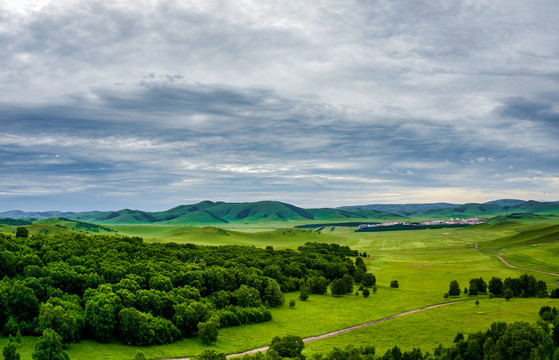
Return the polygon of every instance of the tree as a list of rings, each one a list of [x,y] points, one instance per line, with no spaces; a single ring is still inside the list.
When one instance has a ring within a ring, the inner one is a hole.
[[[450,283],[448,292],[449,296],[459,296],[461,291],[461,289],[457,280],[452,280]]]
[[[41,305],[39,319],[38,330],[42,331],[49,328],[55,331],[61,336],[63,343],[73,342],[77,342],[80,340],[80,336],[84,323],[83,311],[79,305],[63,301],[57,298],[51,298],[48,302]],[[65,309],[63,306],[67,307],[69,309]]]
[[[195,359],[200,360],[226,360],[226,355],[223,353],[219,353],[212,349],[206,349]]]
[[[310,290],[308,286],[306,285],[302,285],[300,291],[299,299],[303,301],[305,301],[309,298]]]
[[[94,296],[87,300],[85,307],[85,317],[86,321],[89,326],[89,330],[93,336],[97,341],[106,342],[112,337],[115,331],[117,323],[117,313],[120,306],[120,300],[118,296],[112,292],[112,288],[108,287],[100,287]]]
[[[475,303],[476,307],[479,307],[479,300],[476,300]]]
[[[392,280],[390,284],[390,287],[393,288],[399,288],[399,285],[398,280]]]
[[[281,338],[277,336],[273,338],[272,342],[270,346],[270,350],[276,351],[278,355],[285,358],[298,358],[303,359],[302,351],[304,348],[304,343],[301,337],[292,335],[288,335]]]
[[[47,329],[42,332],[42,336],[38,340],[35,346],[35,350],[32,355],[33,360],[69,360],[69,356],[63,350],[62,337],[55,332],[55,331],[51,329]]]
[[[364,289],[362,293],[365,298],[367,298],[370,294],[370,293],[369,289]]]
[[[264,291],[263,300],[268,302],[269,305],[273,307],[282,305],[284,302],[284,296],[279,285],[276,280],[270,278],[266,287]]]
[[[504,297],[507,301],[511,299],[513,297],[513,293],[511,289],[510,288],[506,288],[508,289],[505,289],[504,293]]]
[[[503,295],[503,290],[504,290],[503,286],[503,282],[500,278],[496,277],[492,277],[488,284],[488,291],[493,294],[497,296],[499,296]]]
[[[373,274],[369,273],[366,273],[363,277],[362,282],[361,282],[363,286],[370,287],[375,285],[376,283],[376,278]]]
[[[10,341],[5,346],[2,352],[3,355],[5,360],[20,360],[20,354],[17,353],[17,347],[16,342],[12,341],[10,337]]]
[[[555,346],[559,346],[559,316],[556,316],[555,318],[553,331],[552,332],[552,339],[554,343]]]
[[[137,352],[135,356],[134,355],[134,360],[147,360],[143,352]]]
[[[469,292],[468,292],[470,296],[477,296],[478,294],[478,288],[476,283],[470,282]]]
[[[16,238],[27,238],[29,234],[29,232],[27,228],[25,227],[17,227],[16,232]]]
[[[289,303],[290,308],[294,308],[296,303],[295,300],[296,299],[291,299]]]
[[[376,294],[377,292],[377,288],[375,285],[373,288],[373,293]]]
[[[218,333],[219,322],[219,318],[215,317],[211,317],[207,322],[203,322],[198,324],[198,332],[200,337],[205,343],[209,345],[217,341]]]
[[[233,294],[237,301],[237,305],[243,307],[257,307],[262,305],[262,301],[260,293],[257,289],[243,284],[236,290],[235,290]]]
[[[338,296],[342,295],[346,293],[346,287],[344,281],[341,279],[336,279],[331,283],[330,288],[331,292],[333,296]]]

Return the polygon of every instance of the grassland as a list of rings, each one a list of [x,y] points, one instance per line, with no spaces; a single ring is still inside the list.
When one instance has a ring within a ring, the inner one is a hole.
[[[481,251],[473,247],[475,243],[491,248],[502,248],[514,265],[530,267],[554,268],[559,250],[559,242],[554,241],[557,230],[545,225],[526,225],[512,220],[500,223],[481,225],[465,228],[373,233],[356,233],[348,228],[325,228],[322,233],[285,229],[256,233],[227,230],[212,227],[202,228],[154,225],[110,226],[122,234],[142,236],[151,241],[189,242],[204,245],[241,244],[263,247],[269,245],[279,248],[294,248],[308,241],[335,242],[371,255],[364,261],[377,278],[378,293],[367,298],[353,295],[334,297],[329,295],[313,296],[306,302],[297,301],[295,309],[290,309],[287,304],[290,299],[298,297],[297,293],[286,294],[286,304],[272,310],[273,321],[265,323],[222,329],[215,350],[232,353],[267,345],[273,336],[291,334],[307,337],[362,323],[428,305],[445,302],[443,297],[451,280],[458,280],[462,288],[468,286],[468,280],[474,277],[517,277],[524,272],[507,267],[496,258],[494,252]],[[514,299],[508,302],[501,299],[490,300],[487,296],[480,296],[480,307],[476,307],[472,301],[410,315],[332,338],[307,344],[306,353],[330,351],[333,346],[360,345],[374,345],[380,353],[396,344],[405,349],[418,346],[429,351],[439,343],[450,344],[457,332],[470,332],[483,330],[494,321],[535,321],[539,307],[544,305],[559,306],[559,301],[552,299]],[[88,341],[70,345],[67,350],[72,359],[131,359],[139,349],[149,358],[166,358],[194,356],[206,348],[199,339],[193,338],[166,345],[140,348],[127,346],[115,342],[104,344]],[[23,359],[30,359],[34,338],[26,338],[21,351]],[[557,278],[541,274],[533,274],[539,279],[546,281],[549,287],[555,287]],[[391,280],[399,280],[400,289],[392,289],[388,286]],[[0,346],[7,340],[0,338]],[[464,294],[459,299],[469,299]]]

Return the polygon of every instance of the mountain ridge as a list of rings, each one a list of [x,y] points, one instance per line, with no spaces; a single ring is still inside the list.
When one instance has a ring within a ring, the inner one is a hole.
[[[532,200],[501,199],[482,203],[453,204],[449,203],[394,204],[375,204],[351,206],[346,206],[335,208],[303,208],[287,203],[276,201],[268,201],[229,203],[219,201],[215,202],[207,200],[192,204],[180,205],[164,211],[149,212],[140,210],[124,209],[113,211],[70,212],[55,211],[35,212],[27,212],[15,210],[0,213],[0,217],[19,219],[31,218],[38,219],[61,217],[77,220],[105,224],[202,224],[202,225],[261,222],[270,221],[283,222],[291,220],[304,221],[336,221],[384,219],[392,219],[412,216],[443,217],[488,216],[502,215],[508,213],[531,213],[546,212],[559,213],[559,202],[540,202]]]

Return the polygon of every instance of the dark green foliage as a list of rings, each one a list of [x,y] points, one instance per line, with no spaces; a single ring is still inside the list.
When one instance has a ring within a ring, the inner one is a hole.
[[[464,336],[463,333],[460,332],[459,334],[458,332],[453,341],[455,343],[456,343],[462,340],[464,340]]]
[[[299,299],[303,301],[306,301],[309,297],[310,291],[309,286],[305,285],[302,285],[300,291]]]
[[[365,273],[367,270],[366,266],[362,258],[361,257],[357,257],[355,261],[355,266],[360,269]]]
[[[42,336],[38,340],[35,346],[35,350],[32,355],[33,360],[69,360],[68,355],[63,350],[63,346],[62,337],[53,330],[51,329],[47,329],[42,332]]]
[[[469,285],[470,285],[468,291],[469,295],[474,296],[478,295],[478,293],[486,293],[487,291],[487,285],[483,279],[481,278],[475,278],[470,280]]]
[[[262,299],[263,301],[268,303],[270,306],[274,307],[282,305],[284,302],[284,296],[278,283],[273,279],[269,279],[265,288],[264,293]]]
[[[552,333],[552,338],[554,345],[559,347],[559,316],[555,316],[554,323],[554,325]]]
[[[393,288],[399,288],[399,285],[398,280],[392,280],[390,284],[390,287]]]
[[[311,294],[325,294],[327,290],[328,286],[328,281],[325,277],[319,276],[316,276],[308,278],[307,283],[310,289]]]
[[[550,306],[544,306],[540,308],[539,313],[540,317],[545,321],[549,322],[553,322],[557,317],[557,315],[558,311],[556,307],[551,308]]]
[[[512,291],[512,297],[547,297],[547,286],[544,281],[538,282],[533,275],[524,274],[517,278],[507,278],[504,280],[503,287]]]
[[[474,283],[470,283],[470,288],[469,286],[468,294],[471,296],[477,296],[478,294],[478,288],[476,284]]]
[[[144,352],[137,352],[135,356],[134,355],[134,360],[147,360],[144,354],[142,353]]]
[[[207,345],[214,343],[216,340],[217,342],[219,324],[220,326],[219,318],[215,317],[211,317],[207,322],[203,322],[198,324],[198,330],[199,336]]]
[[[150,289],[153,289],[167,292],[172,290],[173,289],[173,285],[170,278],[166,276],[160,275],[155,275],[157,276],[152,276],[149,280],[149,285]]]
[[[63,343],[74,342],[78,342],[85,323],[84,312],[79,303],[73,303],[69,301],[65,301],[55,297],[51,297],[48,302],[41,305],[39,317],[38,329],[40,332],[49,328],[55,331],[61,336]]]
[[[27,228],[25,227],[17,227],[16,232],[16,238],[26,238],[29,236],[29,232]]]
[[[362,291],[362,295],[365,297],[367,297],[371,294],[370,293],[369,289],[365,289]]]
[[[460,295],[461,289],[457,280],[453,280],[450,282],[448,294],[450,296],[458,296]]]
[[[146,244],[139,238],[64,233],[55,235],[34,235],[27,238],[18,238],[0,234],[0,302],[0,328],[5,335],[14,335],[19,331],[26,335],[35,334],[35,330],[54,328],[65,342],[78,341],[83,337],[105,342],[116,336],[126,344],[156,344],[173,341],[183,336],[196,336],[199,323],[207,323],[212,317],[219,318],[220,326],[232,326],[271,320],[271,312],[263,305],[278,306],[285,300],[282,291],[293,291],[302,288],[302,293],[325,294],[330,281],[338,280],[343,287],[343,293],[351,292],[356,269],[364,269],[363,260],[357,260],[357,267],[349,256],[359,255],[345,246],[309,243],[299,251],[266,249],[238,246],[205,247],[188,244]]]
[[[358,256],[359,254],[357,250],[352,250],[347,246],[341,246],[337,244],[331,244],[312,242],[307,242],[304,247],[299,247],[299,250],[303,252],[311,252],[339,256]]]
[[[94,339],[103,342],[108,342],[113,335],[116,329],[117,319],[117,315],[121,308],[121,302],[119,297],[112,292],[112,287],[108,286],[101,286],[96,290],[88,290],[83,298],[86,299],[85,310],[85,319],[87,323],[89,331]]]
[[[119,325],[118,334],[119,338],[128,345],[140,345],[163,344],[175,341],[180,338],[180,332],[171,321],[160,317],[154,317],[150,314],[143,313],[133,308],[123,308],[118,315]]]
[[[5,345],[2,352],[4,359],[5,360],[20,360],[20,354],[17,353],[17,343],[11,340]]]
[[[362,285],[367,287],[371,287],[375,285],[376,283],[376,278],[373,274],[369,273],[365,273],[362,280]]]
[[[269,349],[276,353],[280,356],[284,358],[295,358],[304,359],[302,352],[304,345],[303,341],[300,337],[292,335],[288,335],[281,338],[277,336],[273,338]]]
[[[513,292],[510,288],[506,288],[504,292],[504,297],[507,301],[511,299],[513,296]]]
[[[296,304],[296,303],[295,299],[291,299],[289,303],[290,308],[294,308]]]
[[[488,291],[493,294],[497,296],[502,296],[504,291],[504,286],[503,282],[500,278],[496,277],[492,277],[488,285]]]
[[[332,295],[336,296],[340,296],[345,294],[347,293],[346,289],[346,285],[342,279],[336,279],[331,283],[330,288]]]
[[[219,353],[212,349],[205,349],[200,355],[196,357],[196,360],[226,360],[226,355],[223,353]]]

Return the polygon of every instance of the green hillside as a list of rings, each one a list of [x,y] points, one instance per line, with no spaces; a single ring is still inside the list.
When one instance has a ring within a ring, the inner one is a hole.
[[[116,231],[108,227],[90,223],[63,218],[49,218],[35,221],[34,224],[39,225],[48,225],[66,229],[80,232],[97,233],[105,233],[116,232]]]
[[[347,222],[347,220],[366,220],[398,218],[402,216],[374,210],[360,210],[348,211],[324,208],[318,209],[304,209],[290,204],[274,201],[265,201],[241,203],[231,203],[204,201],[193,205],[182,205],[162,212],[148,212],[127,209],[111,212],[100,212],[76,214],[69,218],[76,220],[104,224],[150,224],[173,225],[185,225],[205,226],[209,225],[222,226],[228,224],[261,224],[265,223],[274,226],[282,227],[315,222]]]
[[[499,239],[482,243],[484,247],[496,249],[505,249],[511,247],[543,243],[552,242],[559,242],[559,225],[555,225],[539,224],[540,225],[525,226],[520,228],[517,234]],[[498,224],[492,225],[493,226],[500,225]]]

